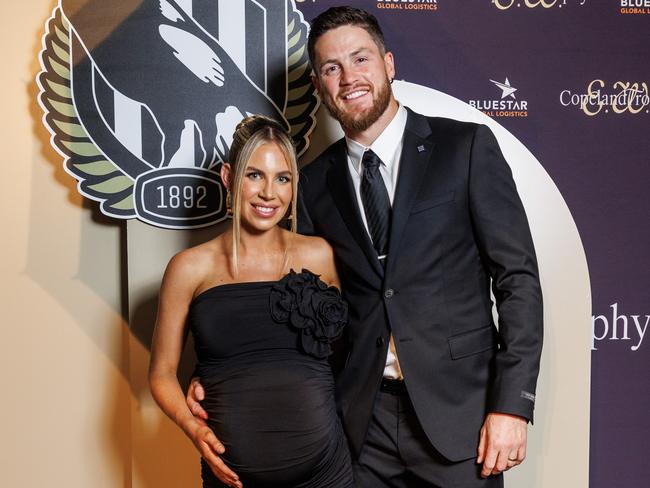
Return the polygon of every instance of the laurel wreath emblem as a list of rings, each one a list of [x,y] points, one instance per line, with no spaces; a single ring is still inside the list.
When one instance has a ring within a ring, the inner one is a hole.
[[[45,113],[43,119],[45,125],[52,135],[51,144],[64,158],[64,168],[78,180],[78,189],[81,194],[93,200],[101,202],[101,210],[104,214],[118,218],[130,218],[135,217],[133,195],[134,180],[122,172],[117,165],[107,159],[94,143],[79,120],[72,98],[70,60],[70,25],[58,6],[47,24],[40,59],[42,70],[37,79],[40,90],[39,101]]]

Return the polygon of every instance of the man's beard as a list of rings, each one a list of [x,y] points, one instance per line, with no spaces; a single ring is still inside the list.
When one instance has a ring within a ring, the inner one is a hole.
[[[330,115],[338,121],[344,130],[349,130],[353,132],[363,132],[373,125],[381,116],[386,110],[390,102],[392,93],[389,81],[387,77],[379,90],[376,98],[371,108],[364,112],[358,113],[350,113],[343,110],[333,103],[326,97],[321,98]]]

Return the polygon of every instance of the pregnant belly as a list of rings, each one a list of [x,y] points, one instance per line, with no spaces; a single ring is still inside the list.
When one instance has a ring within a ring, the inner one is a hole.
[[[304,479],[317,471],[320,463],[326,462],[327,453],[335,448],[341,434],[336,415],[332,374],[328,363],[301,356],[297,358],[262,358],[244,363],[236,362],[220,367],[213,373],[200,378],[206,390],[206,398],[202,403],[209,416],[209,424],[225,447],[226,451],[222,457],[242,478],[250,483],[273,483],[281,486]]]

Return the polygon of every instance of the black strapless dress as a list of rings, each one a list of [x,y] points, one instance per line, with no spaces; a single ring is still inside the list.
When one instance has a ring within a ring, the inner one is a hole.
[[[286,488],[347,488],[353,486],[349,451],[336,410],[333,377],[327,358],[331,352],[330,342],[340,334],[347,319],[347,307],[336,288],[327,286],[307,269],[299,273],[291,272],[278,282],[250,282],[220,285],[202,292],[191,303],[188,320],[193,335],[199,364],[197,370],[207,396],[202,404],[209,416],[208,423],[225,447],[223,459],[239,476],[245,488],[281,487]],[[202,461],[203,488],[224,486],[213,474],[208,466]]]

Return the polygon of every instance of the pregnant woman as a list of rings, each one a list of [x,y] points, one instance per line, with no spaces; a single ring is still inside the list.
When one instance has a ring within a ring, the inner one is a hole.
[[[236,129],[229,155],[230,164],[224,164],[220,173],[232,204],[232,227],[217,238],[173,256],[166,270],[161,288],[158,316],[153,340],[150,373],[151,390],[160,407],[187,434],[202,455],[203,487],[349,488],[353,486],[349,452],[336,411],[332,373],[327,360],[331,341],[340,335],[347,319],[347,307],[340,297],[332,250],[323,239],[297,235],[295,216],[288,231],[276,225],[288,215],[296,216],[298,170],[294,150],[286,131],[273,120],[254,115],[243,120]],[[187,327],[193,333],[198,361],[197,372],[206,394],[201,406],[209,413],[206,423],[191,415],[176,375]]]

